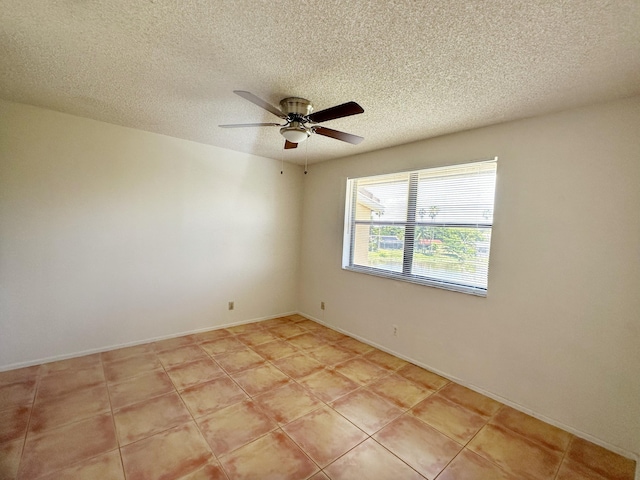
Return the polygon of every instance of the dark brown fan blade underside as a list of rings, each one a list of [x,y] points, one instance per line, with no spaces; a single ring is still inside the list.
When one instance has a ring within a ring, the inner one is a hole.
[[[249,92],[245,91],[236,90],[234,93],[251,102],[260,107],[281,118],[287,118],[286,115],[277,108],[272,105]]]
[[[296,143],[291,142],[285,139],[284,149],[293,149],[297,148],[298,144]]]
[[[363,113],[364,111],[362,107],[353,101],[310,114],[308,117],[312,122],[319,123],[335,119],[353,115]]]
[[[281,124],[277,123],[251,123],[249,124],[232,124],[218,125],[219,127],[226,128],[235,128],[250,127],[271,126],[282,126]]]
[[[320,126],[313,127],[314,132],[320,135],[336,139],[356,145],[362,142],[364,138],[359,136],[335,130]]]

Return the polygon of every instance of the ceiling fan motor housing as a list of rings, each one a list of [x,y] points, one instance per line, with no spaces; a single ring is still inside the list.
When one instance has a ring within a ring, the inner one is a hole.
[[[305,140],[310,136],[310,128],[305,125],[307,116],[314,110],[311,104],[307,99],[296,97],[289,97],[280,101],[280,108],[287,117],[288,125],[280,129],[280,133],[291,143],[300,143]]]
[[[305,117],[311,114],[313,110],[313,106],[311,104],[307,99],[296,97],[289,97],[280,101],[280,108],[284,114],[289,115]]]

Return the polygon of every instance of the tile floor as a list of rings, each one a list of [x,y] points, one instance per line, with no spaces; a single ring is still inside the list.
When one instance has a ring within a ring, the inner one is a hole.
[[[293,316],[223,329],[17,370],[0,373],[0,479],[308,479],[434,479],[633,480],[635,463],[411,364],[294,314]]]

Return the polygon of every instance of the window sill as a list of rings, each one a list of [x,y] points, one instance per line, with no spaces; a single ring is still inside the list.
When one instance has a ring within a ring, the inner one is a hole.
[[[341,267],[345,270],[360,273],[411,283],[462,293],[468,294],[481,297],[487,297],[487,289],[476,287],[439,281],[417,276],[411,276],[385,270],[358,266],[347,266]]]

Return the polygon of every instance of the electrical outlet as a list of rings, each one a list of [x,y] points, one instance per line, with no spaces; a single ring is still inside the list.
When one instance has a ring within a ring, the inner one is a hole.
[[[233,301],[229,301],[231,302],[228,302],[228,310],[234,310],[234,308],[235,306]]]
[[[397,325],[393,325],[393,336],[396,337],[398,336],[398,327]]]
[[[320,306],[321,310],[325,310],[325,303],[323,300],[320,304]]]

